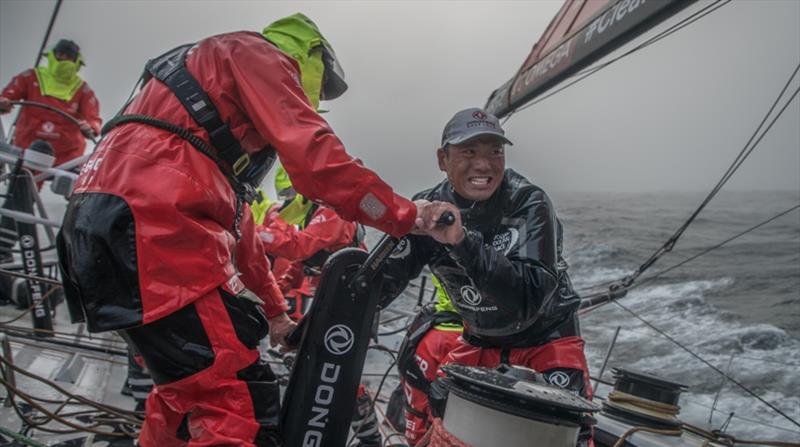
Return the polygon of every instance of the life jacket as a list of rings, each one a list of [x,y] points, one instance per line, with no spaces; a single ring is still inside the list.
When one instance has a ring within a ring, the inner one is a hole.
[[[267,147],[250,155],[243,150],[240,143],[232,133],[208,95],[186,67],[186,59],[188,52],[196,45],[192,43],[179,46],[147,62],[141,81],[144,84],[155,78],[169,88],[195,122],[207,131],[212,148],[185,128],[150,117],[141,115],[126,115],[121,112],[106,124],[102,131],[104,135],[116,126],[131,122],[149,125],[169,131],[188,141],[193,146],[216,163],[229,180],[238,198],[249,203],[257,198],[256,188],[261,182],[277,157],[273,147]],[[237,224],[241,214],[237,213]]]

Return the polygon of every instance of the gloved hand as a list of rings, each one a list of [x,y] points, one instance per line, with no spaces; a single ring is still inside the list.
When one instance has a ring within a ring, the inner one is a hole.
[[[89,124],[89,123],[84,120],[80,120],[79,123],[81,133],[87,138],[94,139],[97,135],[95,131]]]
[[[439,377],[432,382],[428,391],[429,405],[432,417],[443,417],[449,393],[449,389],[445,383],[451,379]]]
[[[0,96],[0,114],[2,114],[10,112],[13,106],[11,104],[9,99],[5,97]]]
[[[290,319],[286,313],[282,313],[268,320],[269,324],[269,331],[270,341],[273,346],[280,346],[283,353],[289,350],[289,348],[286,342],[285,338],[293,331],[297,324]]]

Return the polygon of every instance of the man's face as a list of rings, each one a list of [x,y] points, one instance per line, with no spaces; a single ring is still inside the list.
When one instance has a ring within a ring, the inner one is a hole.
[[[55,51],[54,54],[56,60],[63,61],[75,61],[77,60],[77,56],[75,56],[69,53],[60,51]]]
[[[453,144],[438,150],[437,155],[440,170],[446,172],[448,179],[458,194],[467,200],[482,201],[487,200],[496,190],[502,181],[505,167],[504,143],[500,138],[490,135],[485,135],[476,137],[459,144]]]

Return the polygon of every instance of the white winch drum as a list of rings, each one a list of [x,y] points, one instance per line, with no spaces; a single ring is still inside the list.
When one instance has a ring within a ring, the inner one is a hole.
[[[554,447],[572,447],[576,445],[580,427],[575,424],[566,423],[562,425],[530,419],[499,411],[483,406],[461,397],[451,391],[448,397],[443,424],[445,429],[459,439],[474,447],[526,447],[543,446]]]
[[[563,389],[548,384],[533,371],[524,368],[503,366],[497,369],[456,365],[448,365],[442,368],[448,377],[447,386],[449,392],[443,420],[444,429],[462,441],[474,447],[572,447],[576,445],[581,425],[593,419],[587,414],[600,410],[600,406]]]

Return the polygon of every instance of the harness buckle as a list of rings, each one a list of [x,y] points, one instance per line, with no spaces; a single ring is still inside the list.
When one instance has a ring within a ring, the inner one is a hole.
[[[249,154],[245,153],[237,159],[233,164],[232,168],[234,175],[238,176],[249,166],[251,161]]]

